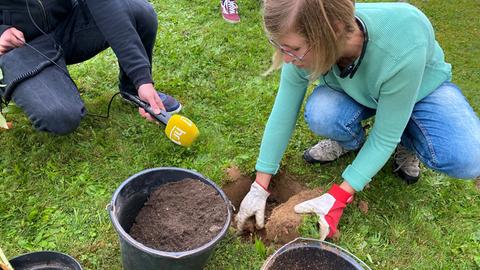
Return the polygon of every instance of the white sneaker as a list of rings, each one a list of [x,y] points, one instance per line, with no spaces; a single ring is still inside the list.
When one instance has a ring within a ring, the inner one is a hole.
[[[303,155],[304,160],[310,163],[327,163],[331,162],[335,160],[346,153],[350,151],[345,149],[336,141],[330,139],[326,139],[320,141],[315,145],[305,151]]]

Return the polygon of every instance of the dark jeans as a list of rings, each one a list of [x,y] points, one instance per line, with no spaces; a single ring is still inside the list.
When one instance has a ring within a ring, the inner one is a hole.
[[[68,134],[77,128],[86,113],[84,104],[80,97],[77,87],[68,74],[67,65],[84,62],[110,46],[103,35],[97,27],[87,7],[75,3],[70,16],[63,22],[49,35],[54,38],[63,50],[63,54],[57,62],[57,66],[52,64],[42,70],[38,74],[18,83],[11,93],[12,100],[27,114],[35,129],[56,134]],[[157,28],[157,17],[151,5],[145,0],[124,0],[127,4],[123,6],[129,11],[130,16],[123,19],[128,20],[134,25],[141,40],[151,63]],[[28,74],[47,59],[28,46],[23,46],[0,56],[0,65],[4,74],[4,81],[8,83],[23,75]],[[60,50],[55,46],[51,38],[43,35],[28,43],[50,58],[54,58]],[[120,67],[119,82],[119,87],[121,91],[136,93],[136,88]],[[0,94],[5,95],[1,90]]]

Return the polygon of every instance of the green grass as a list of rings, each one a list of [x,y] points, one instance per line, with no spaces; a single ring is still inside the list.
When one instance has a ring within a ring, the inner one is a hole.
[[[172,144],[156,125],[143,121],[134,110],[117,99],[113,104],[110,119],[87,116],[76,133],[61,137],[35,132],[24,114],[14,109],[7,117],[15,122],[15,129],[0,134],[0,244],[8,256],[12,257],[26,252],[49,249],[68,253],[80,260],[85,269],[121,269],[119,244],[105,208],[118,185],[131,175],[146,168],[172,166],[195,169],[221,185],[224,181],[224,169],[236,164],[246,174],[252,173],[265,122],[272,106],[278,84],[278,73],[265,78],[260,75],[268,67],[272,51],[262,32],[259,1],[239,1],[243,21],[237,25],[228,24],[220,18],[218,1],[154,1],[159,16],[159,32],[155,51],[154,74],[157,88],[176,96],[184,105],[184,114],[194,121],[201,130],[201,137],[189,150]],[[365,215],[355,206],[347,208],[340,225],[342,236],[337,244],[351,251],[375,269],[480,269],[480,195],[473,183],[449,178],[425,169],[421,181],[414,186],[406,186],[393,176],[388,163],[366,190],[356,197],[369,203],[369,211]],[[478,61],[480,57],[480,28],[478,21],[480,2],[476,0],[449,1],[441,0],[419,1],[411,1],[428,15],[436,28],[438,39],[445,51],[447,60],[454,65],[454,82],[460,86],[475,110],[480,112],[480,77]],[[109,50],[87,62],[70,68],[90,113],[104,114],[109,100],[116,91],[117,65],[113,53]],[[297,129],[282,162],[282,168],[313,187],[326,187],[333,181],[340,182],[340,173],[353,158],[351,154],[327,166],[308,166],[302,161],[300,152],[317,140],[300,119]],[[206,269],[259,269],[266,257],[274,250],[259,243],[243,243],[231,233],[219,244]],[[308,219],[301,230],[304,236],[317,237],[314,219]]]

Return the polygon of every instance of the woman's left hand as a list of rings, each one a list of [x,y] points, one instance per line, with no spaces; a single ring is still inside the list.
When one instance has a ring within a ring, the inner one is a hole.
[[[295,212],[300,214],[309,213],[316,213],[319,217],[320,240],[325,240],[327,237],[331,238],[337,230],[337,226],[343,213],[343,211],[347,204],[353,201],[353,195],[343,189],[335,183],[328,192],[318,197],[296,205],[294,208]]]

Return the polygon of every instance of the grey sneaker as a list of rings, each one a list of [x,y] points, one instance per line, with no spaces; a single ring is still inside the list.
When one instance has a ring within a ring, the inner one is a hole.
[[[315,145],[305,151],[303,155],[304,160],[309,163],[320,163],[322,164],[331,162],[335,160],[346,153],[350,151],[345,149],[336,141],[330,139],[326,139],[320,141]]]
[[[420,176],[420,162],[416,155],[403,146],[399,144],[396,149],[394,156],[393,168],[393,172],[401,178],[408,184],[413,184],[417,182]]]

